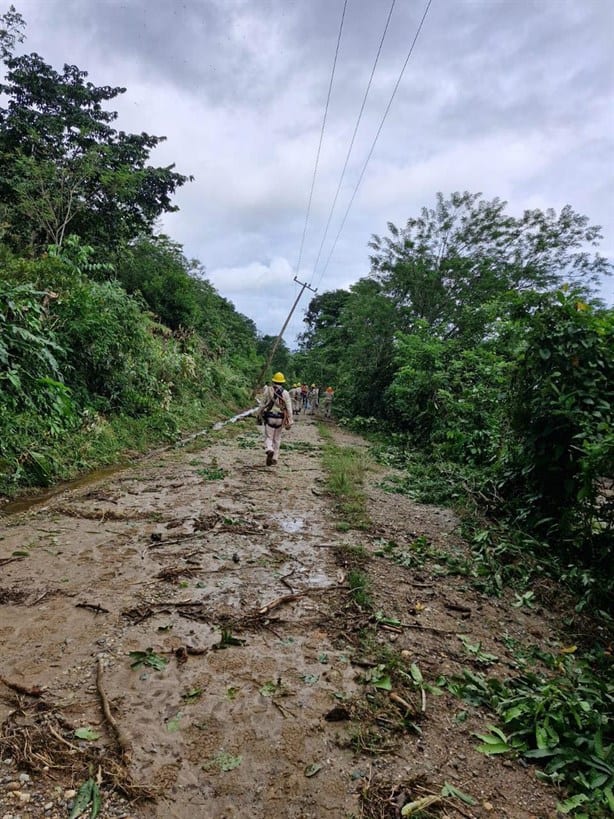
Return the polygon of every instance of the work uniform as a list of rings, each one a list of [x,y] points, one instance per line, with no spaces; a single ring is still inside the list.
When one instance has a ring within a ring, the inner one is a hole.
[[[301,408],[301,392],[300,387],[295,387],[289,391],[292,403],[292,409],[294,414],[300,414]]]
[[[331,416],[332,400],[333,402],[334,390],[330,387],[328,387],[325,392],[323,400],[324,411],[325,417],[329,418]]]
[[[312,416],[315,412],[315,411],[319,406],[319,391],[318,387],[312,386],[309,393],[310,413]]]
[[[260,413],[262,417],[264,428],[264,448],[267,455],[267,465],[275,465],[278,461],[283,428],[289,429],[293,423],[292,401],[287,390],[278,384],[268,384],[264,388],[260,404]]]

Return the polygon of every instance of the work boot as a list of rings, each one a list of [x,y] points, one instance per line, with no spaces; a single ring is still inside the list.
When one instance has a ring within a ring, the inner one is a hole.
[[[266,453],[266,464],[267,466],[271,466],[274,462],[273,458],[274,454],[273,451],[269,450]]]

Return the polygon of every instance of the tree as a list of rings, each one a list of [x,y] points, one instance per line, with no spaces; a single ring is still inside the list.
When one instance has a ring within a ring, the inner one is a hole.
[[[604,488],[604,481],[614,476],[614,310],[596,310],[572,293],[559,292],[545,298],[533,316],[525,342],[526,348],[516,363],[510,390],[512,445],[508,465],[508,483],[506,491],[510,499],[515,495],[518,507],[541,534],[546,534],[569,554],[589,564],[614,559],[611,546],[614,529],[614,503]]]
[[[118,113],[105,110],[104,104],[125,92],[124,88],[107,86],[97,87],[87,80],[87,72],[66,64],[61,73],[57,72],[36,53],[17,57],[7,57],[7,80],[0,85],[0,92],[8,96],[8,104],[0,109],[0,161],[4,169],[0,181],[0,198],[4,205],[5,236],[16,249],[41,250],[49,243],[62,244],[67,227],[89,243],[111,248],[142,234],[151,233],[155,219],[163,213],[177,209],[171,202],[172,194],[190,178],[174,171],[174,166],[154,167],[147,164],[150,152],[165,138],[145,134],[129,134],[112,127]]]
[[[0,60],[5,61],[11,57],[14,51],[16,44],[24,41],[25,37],[23,33],[25,26],[25,22],[21,14],[16,11],[14,5],[11,5],[6,13],[0,16]]]
[[[270,364],[270,371],[275,372],[279,371],[283,372],[287,379],[291,380],[294,369],[292,354],[284,340],[281,339]],[[258,337],[257,342],[257,354],[262,357],[263,361],[266,361],[275,342],[278,336],[265,334]],[[264,376],[268,377],[269,373]]]
[[[589,225],[589,220],[566,205],[557,216],[554,210],[526,210],[520,218],[505,214],[506,203],[498,199],[484,201],[481,194],[452,193],[447,200],[439,192],[435,208],[422,208],[420,216],[409,219],[403,229],[388,223],[390,237],[372,236],[371,276],[381,283],[385,291],[406,314],[408,322],[423,320],[441,337],[467,335],[469,341],[481,335],[484,329],[483,307],[511,291],[544,291],[561,286],[565,281],[576,281],[588,293],[601,276],[610,274],[613,266],[602,256],[588,253],[587,246],[596,245],[601,235],[599,226]]]

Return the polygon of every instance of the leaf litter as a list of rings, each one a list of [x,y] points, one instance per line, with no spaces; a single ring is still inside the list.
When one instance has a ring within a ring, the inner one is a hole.
[[[475,733],[485,735],[488,723],[468,709],[463,720],[454,720],[460,709],[449,693],[434,693],[438,676],[460,670],[466,661],[492,663],[506,653],[496,636],[504,631],[520,641],[533,626],[543,643],[553,638],[554,624],[528,604],[502,609],[420,562],[407,568],[376,554],[389,541],[408,548],[421,537],[436,552],[456,539],[454,515],[387,493],[373,485],[367,488],[371,529],[357,532],[350,549],[347,530],[340,529],[315,458],[321,445],[315,424],[302,418],[286,438],[289,444],[274,471],[263,468],[259,439],[247,421],[200,445],[217,473],[195,474],[193,452],[168,452],[158,461],[101,481],[99,491],[64,493],[41,507],[7,520],[0,561],[33,542],[36,527],[52,528],[59,515],[66,525],[62,554],[28,550],[31,559],[4,564],[7,588],[38,582],[51,592],[29,609],[18,595],[6,595],[0,612],[9,629],[2,670],[9,682],[44,694],[41,702],[0,684],[1,754],[12,758],[16,770],[27,770],[46,801],[53,801],[56,784],[82,781],[90,814],[95,803],[91,771],[100,769],[100,819],[105,819],[116,788],[130,796],[132,815],[144,819],[167,819],[170,799],[175,817],[215,817],[232,813],[250,793],[250,815],[256,819],[332,816],[397,817],[406,805],[430,799],[423,815],[460,816],[474,798],[473,815],[518,819],[553,816],[558,794],[523,766],[478,753]],[[98,700],[83,693],[95,689],[96,665],[92,657],[104,664],[108,713],[130,740],[130,753],[120,747]],[[343,582],[355,566],[368,571],[371,610],[360,611]],[[190,539],[190,570],[178,566],[171,548]],[[97,590],[90,611],[75,609],[72,597],[86,588]],[[354,446],[358,439],[335,428],[336,444]],[[180,536],[164,542],[165,522],[171,523]],[[14,809],[9,797],[0,793],[0,810]],[[185,587],[164,581],[166,565],[169,581],[183,573]],[[193,644],[228,650],[188,652]],[[292,595],[281,580],[292,575]],[[444,607],[451,598],[462,611]],[[115,527],[110,541],[107,520]]]

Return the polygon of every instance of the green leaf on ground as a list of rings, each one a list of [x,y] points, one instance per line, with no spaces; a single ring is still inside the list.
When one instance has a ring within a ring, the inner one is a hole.
[[[242,762],[242,756],[240,755],[235,756],[223,751],[217,754],[208,762],[203,766],[203,770],[211,770],[215,768],[223,772],[228,772],[240,766]]]
[[[100,738],[101,734],[90,727],[86,725],[86,727],[79,728],[74,731],[74,736],[77,738],[90,741],[94,741]]]
[[[185,702],[189,703],[197,701],[202,696],[203,692],[203,688],[194,688],[182,694],[182,698]]]
[[[168,663],[168,660],[155,653],[152,648],[148,648],[144,651],[132,651],[128,653],[132,661],[130,667],[133,669],[137,669],[143,666],[147,666],[159,671],[164,670]]]
[[[473,797],[463,792],[454,786],[447,782],[445,782],[441,792],[441,796],[446,797],[453,797],[459,799],[468,805],[475,805],[476,801]]]

